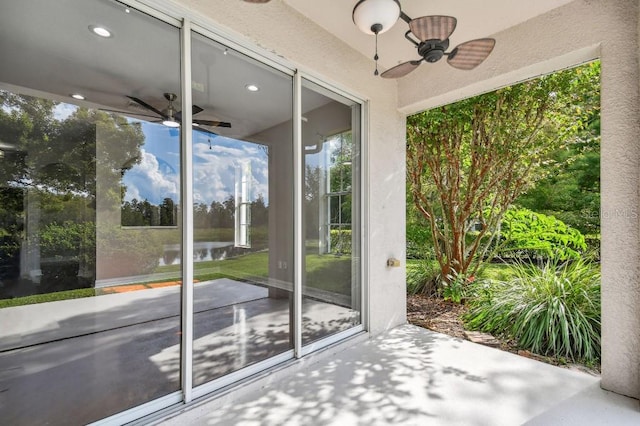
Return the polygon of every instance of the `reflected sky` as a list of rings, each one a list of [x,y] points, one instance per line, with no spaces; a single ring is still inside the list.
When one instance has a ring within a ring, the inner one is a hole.
[[[193,131],[194,195],[194,203],[203,203],[210,205],[213,201],[222,202],[235,194],[236,171],[241,163],[249,162],[252,178],[250,200],[255,200],[261,195],[268,206],[268,155],[264,146],[257,144],[197,131]],[[152,204],[161,204],[166,197],[179,203],[180,183],[180,129],[167,127],[159,123],[153,123],[131,118],[127,118],[130,123],[140,123],[146,140],[140,149],[140,160],[123,174],[123,183],[126,187],[124,201],[147,200]],[[67,119],[78,107],[72,104],[60,103],[54,108],[54,117],[59,120]]]
[[[214,201],[222,202],[235,194],[236,171],[241,163],[249,161],[252,178],[250,200],[256,200],[260,194],[268,205],[268,160],[266,151],[256,144],[194,131],[193,137],[194,191],[194,203],[204,203],[209,205]],[[153,204],[160,204],[167,197],[179,202],[180,176],[180,142],[179,130],[153,123],[143,122],[142,129],[145,135],[145,142],[141,149],[141,160],[123,175],[123,183],[127,188],[124,200],[129,201],[135,198],[139,200],[147,199]]]

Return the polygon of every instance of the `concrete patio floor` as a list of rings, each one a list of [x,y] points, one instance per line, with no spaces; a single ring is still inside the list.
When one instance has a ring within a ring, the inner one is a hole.
[[[197,403],[159,422],[163,426],[184,425],[337,425],[493,425],[640,425],[640,408],[637,400],[600,390],[598,377],[550,365],[405,324],[365,343],[329,349],[301,368],[293,366],[276,380],[268,380],[235,399],[233,394]]]

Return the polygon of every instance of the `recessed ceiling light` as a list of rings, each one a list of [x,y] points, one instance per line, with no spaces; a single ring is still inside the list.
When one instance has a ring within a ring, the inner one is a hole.
[[[249,91],[252,92],[256,92],[260,90],[260,89],[257,85],[253,84],[248,84],[244,87]]]
[[[78,93],[75,93],[70,95],[73,98],[79,100],[83,100],[87,99],[83,95]]]
[[[91,25],[87,28],[89,28],[91,32],[99,36],[104,38],[108,38],[112,37],[112,35],[111,31],[104,27],[95,25]]]

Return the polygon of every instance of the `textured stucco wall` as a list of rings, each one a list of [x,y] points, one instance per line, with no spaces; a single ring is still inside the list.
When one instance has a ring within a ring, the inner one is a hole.
[[[601,191],[602,239],[602,383],[604,388],[629,396],[640,397],[640,138],[639,9],[639,0],[577,0],[565,6],[495,35],[497,45],[490,58],[473,72],[464,72],[449,68],[445,62],[430,67],[423,65],[415,72],[399,82],[399,108],[406,113],[411,113],[483,92],[598,57],[602,63]]]
[[[373,335],[406,321],[405,267],[387,269],[386,259],[393,256],[404,260],[405,254],[405,216],[404,212],[405,176],[405,118],[397,109],[397,86],[395,82],[373,77],[373,62],[352,49],[280,1],[273,1],[264,5],[249,4],[238,0],[179,0],[174,3],[192,10],[199,20],[205,19],[217,27],[237,35],[269,52],[284,58],[298,68],[357,95],[369,100],[368,181],[366,188],[369,206],[368,222],[370,318],[369,328]],[[171,4],[165,1],[157,1],[161,5]]]

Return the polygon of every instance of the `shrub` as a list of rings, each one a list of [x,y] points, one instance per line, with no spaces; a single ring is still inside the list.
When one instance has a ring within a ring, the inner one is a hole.
[[[352,250],[351,244],[352,238],[352,231],[347,229],[337,230],[334,229],[330,231],[330,241],[331,253],[340,254],[351,254]]]
[[[577,259],[587,248],[584,237],[578,230],[574,229],[552,216],[548,216],[526,209],[510,209],[506,213],[501,226],[502,234],[506,241],[500,253],[507,254],[520,252],[532,257],[547,259],[558,259],[565,260],[570,258]]]
[[[533,265],[520,264],[515,266],[514,276],[506,281],[488,281],[477,283],[474,287],[475,298],[471,302],[471,307],[465,318],[468,327],[498,335],[502,334],[517,340],[519,346],[539,354],[564,357],[574,360],[596,361],[600,356],[600,273],[597,265],[580,260],[561,263],[548,260],[541,268]]]
[[[434,256],[432,245],[431,231],[428,224],[414,223],[408,222],[406,226],[406,246],[407,252],[406,257],[412,259],[422,259],[429,258]]]
[[[406,276],[407,290],[408,294],[424,294],[435,295],[440,272],[438,264],[434,260],[428,259],[420,259],[407,262]]]
[[[469,288],[475,280],[474,276],[467,277],[463,275],[452,274],[452,275],[447,276],[447,280],[442,282],[440,291],[442,296],[445,301],[450,301],[456,303],[462,303],[468,297],[471,292]]]

